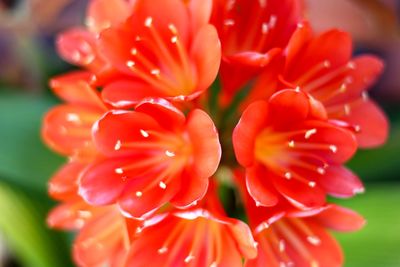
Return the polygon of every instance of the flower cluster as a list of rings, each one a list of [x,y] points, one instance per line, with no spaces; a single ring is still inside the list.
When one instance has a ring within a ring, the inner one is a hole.
[[[49,194],[62,203],[49,214],[48,222],[51,227],[79,231],[73,246],[73,257],[79,267],[109,267],[182,266],[205,267],[318,266],[335,267],[344,264],[341,248],[327,230],[350,231],[361,229],[365,220],[355,212],[327,202],[326,196],[349,198],[365,190],[359,178],[344,166],[359,148],[369,148],[384,144],[389,126],[384,115],[366,92],[382,71],[383,63],[373,55],[362,55],[352,59],[352,43],[348,34],[335,29],[316,35],[303,16],[305,6],[298,0],[90,0],[85,28],[72,28],[61,34],[57,43],[60,56],[81,69],[52,79],[50,85],[56,95],[65,102],[49,111],[45,116],[42,132],[45,142],[55,151],[67,157],[68,161],[49,182]],[[219,190],[227,187],[236,191],[236,202],[246,210],[248,224],[228,216],[221,202]]]

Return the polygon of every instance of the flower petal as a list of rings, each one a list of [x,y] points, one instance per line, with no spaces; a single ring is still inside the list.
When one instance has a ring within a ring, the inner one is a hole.
[[[80,175],[86,167],[87,165],[83,163],[79,162],[69,162],[62,167],[50,180],[48,186],[49,195],[53,198],[59,200],[67,200],[72,196],[77,194],[78,188],[78,179]]]
[[[99,205],[106,205],[114,203],[118,197],[119,197],[126,185],[125,179],[124,177],[129,174],[120,173],[115,171],[125,165],[127,165],[133,160],[129,158],[121,159],[116,159],[99,161],[92,164],[82,175],[79,184],[79,195],[87,202],[92,205],[98,206]]]
[[[389,123],[387,118],[382,110],[371,100],[366,100],[368,101],[363,101],[355,106],[354,107],[349,115],[341,118],[352,125],[359,127],[360,131],[356,133],[356,137],[358,142],[361,147],[366,148],[371,148],[379,146],[384,144],[388,138],[389,130]]]
[[[273,206],[278,203],[278,199],[277,192],[273,189],[273,185],[270,182],[269,172],[265,168],[260,165],[256,165],[247,169],[246,174],[246,186],[249,193],[256,203],[260,206]]]
[[[152,211],[159,208],[171,200],[177,193],[180,190],[181,180],[177,174],[170,182],[163,184],[154,179],[158,174],[154,172],[149,172],[151,173],[141,175],[140,177],[136,177],[129,181],[118,201],[119,206],[126,216],[129,216],[135,218],[142,218],[147,214]],[[162,170],[157,171],[162,173]]]
[[[265,124],[267,119],[268,109],[268,105],[266,101],[257,101],[252,104],[244,111],[242,116],[239,122],[235,128],[233,132],[232,139],[236,157],[238,161],[241,165],[246,167],[252,165],[254,158],[254,149],[256,136]]]
[[[195,109],[188,115],[186,127],[193,149],[193,153],[194,161],[192,167],[195,174],[202,179],[208,178],[212,176],[218,168],[221,157],[221,147],[219,141],[217,130],[212,120],[203,110]]]
[[[269,176],[277,191],[281,194],[291,203],[295,206],[300,209],[312,209],[320,207],[324,205],[326,200],[326,196],[324,191],[322,191],[319,187],[308,184],[293,178],[289,179],[275,175],[271,173]]]
[[[348,169],[342,166],[331,165],[326,169],[324,174],[319,177],[321,178],[317,180],[317,184],[323,188],[327,193],[335,197],[340,197],[344,198],[351,197],[358,193],[364,192],[364,187],[360,179]]]
[[[330,205],[330,207],[318,215],[313,218],[320,224],[331,229],[338,231],[342,231],[346,232],[351,231],[356,231],[362,228],[366,224],[366,220],[362,216],[355,212],[349,209],[335,205]]]
[[[186,118],[184,114],[178,109],[169,102],[164,99],[160,98],[148,98],[143,100],[135,106],[135,110],[142,113],[146,114],[156,119],[159,124],[164,128],[172,131],[177,130],[182,128],[185,123]]]
[[[95,122],[102,114],[98,109],[77,105],[61,105],[50,110],[45,116],[42,131],[42,136],[47,145],[59,153],[69,156],[75,156],[79,154],[86,154],[85,151],[95,153],[92,143],[91,134],[91,130],[92,126]]]
[[[272,122],[279,127],[286,127],[293,124],[306,119],[309,113],[310,109],[310,103],[307,95],[300,91],[288,89],[282,90],[276,93],[270,98],[269,103],[269,117]]]
[[[86,19],[86,23],[91,31],[96,32],[100,32],[105,29],[111,26],[116,25],[124,21],[129,15],[132,11],[131,4],[124,0],[92,0],[89,4],[87,17]]]
[[[94,141],[98,150],[108,156],[117,156],[137,154],[143,151],[129,145],[131,143],[135,143],[139,145],[145,141],[148,141],[153,138],[146,132],[152,130],[158,131],[162,130],[159,124],[153,118],[146,114],[134,111],[123,111],[121,110],[117,111],[111,111],[107,113],[97,122],[93,128]]]
[[[195,204],[204,197],[207,191],[209,184],[209,179],[200,178],[195,176],[188,169],[182,176],[183,178],[179,192],[170,200],[171,204],[179,208],[184,208]]]
[[[106,110],[106,108],[95,89],[89,84],[92,74],[88,72],[84,71],[75,71],[64,75],[59,76],[52,78],[50,82],[50,86],[56,95],[68,103],[94,107],[104,110]]]
[[[217,32],[213,26],[209,25],[206,25],[202,27],[194,38],[193,43],[190,49],[190,57],[194,60],[197,71],[197,77],[198,81],[197,90],[199,91],[203,91],[209,87],[215,79],[217,75],[220,66],[221,56],[221,47]]]

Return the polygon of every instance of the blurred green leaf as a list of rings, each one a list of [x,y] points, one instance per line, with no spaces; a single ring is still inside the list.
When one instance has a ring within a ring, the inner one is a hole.
[[[400,267],[400,255],[399,251],[400,239],[400,185],[396,184],[381,186],[375,184],[367,187],[367,193],[350,200],[346,200],[334,201],[357,211],[365,217],[368,222],[365,228],[358,232],[354,233],[341,233],[336,235],[344,248],[346,260],[346,266],[351,267]]]
[[[54,105],[54,100],[49,97],[37,97],[28,95],[0,93],[0,121],[1,125],[0,138],[0,175],[1,179],[7,177],[8,182],[21,186],[44,192],[46,189],[46,184],[51,174],[55,172],[58,166],[62,163],[63,159],[50,152],[43,144],[40,138],[40,134],[41,120],[44,112]]]
[[[60,238],[58,234],[47,229],[44,222],[45,215],[46,213],[42,205],[33,198],[9,186],[4,183],[0,182],[0,209],[2,213],[0,217],[0,230],[4,235],[7,243],[10,247],[11,251],[15,254],[25,267],[63,267],[72,266],[70,261],[69,250],[64,239]]]

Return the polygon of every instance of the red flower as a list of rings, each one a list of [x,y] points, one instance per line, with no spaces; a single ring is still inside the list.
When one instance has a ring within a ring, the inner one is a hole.
[[[94,123],[108,110],[98,95],[95,89],[89,85],[90,74],[85,72],[75,72],[52,79],[50,84],[54,92],[63,100],[67,102],[54,108],[47,113],[44,119],[42,130],[42,135],[45,142],[54,150],[64,155],[76,158],[89,160],[95,156],[97,152],[94,147],[91,136],[91,130]]]
[[[266,220],[257,226],[254,233],[256,241],[258,242],[258,256],[256,259],[247,261],[245,267],[254,267],[269,266],[273,267],[292,266],[306,267],[311,266],[323,266],[338,267],[343,266],[343,253],[340,246],[327,230],[330,229],[338,231],[356,231],[363,227],[365,220],[358,214],[350,210],[334,205],[327,205],[323,209],[315,210],[313,214],[309,212],[304,214],[298,213],[291,214],[287,213],[280,218],[273,218],[273,220]]]
[[[94,163],[83,175],[80,182],[80,193],[86,201],[94,205],[105,205],[117,202],[124,211],[134,217],[140,217],[170,201],[175,205],[181,207],[189,205],[203,197],[207,189],[209,177],[214,173],[218,166],[221,154],[221,150],[217,132],[212,121],[207,114],[200,110],[191,111],[186,120],[183,113],[178,110],[166,101],[161,99],[156,100],[152,99],[139,104],[134,111],[111,111],[98,121],[93,130],[94,138],[97,149],[104,155],[105,159]]]
[[[64,166],[52,179],[50,183],[49,191],[52,197],[62,201],[62,203],[52,210],[48,217],[48,225],[53,228],[80,231],[74,242],[73,253],[74,259],[78,266],[83,267],[106,266],[119,267],[123,267],[124,260],[130,247],[130,232],[128,228],[136,229],[141,222],[130,219],[124,218],[121,214],[117,206],[94,207],[89,205],[80,198],[77,194],[77,188],[78,178],[87,165],[77,162],[71,162]]]
[[[242,258],[250,259],[256,257],[256,245],[251,234],[250,230],[246,224],[238,220],[225,217],[223,210],[213,190],[209,191],[204,200],[196,207],[182,211],[174,210],[169,213],[159,214],[144,222],[144,227],[138,229],[139,234],[132,244],[132,248],[129,254],[126,266],[135,266],[142,267],[146,266],[150,263],[155,266],[165,267],[174,266],[178,267],[183,266],[239,267],[242,266]]]
[[[233,143],[236,156],[240,164],[246,168],[246,182],[250,194],[259,205],[266,206],[273,206],[277,204],[280,195],[297,207],[304,209],[320,207],[325,203],[325,194],[328,193],[335,196],[348,197],[363,190],[362,184],[357,177],[341,165],[352,157],[357,147],[353,134],[349,131],[331,124],[323,118],[325,114],[318,103],[307,97],[304,93],[294,90],[283,90],[272,96],[269,102],[263,101],[255,102],[247,108],[233,133]]]
[[[302,17],[302,8],[303,4],[301,0],[261,0],[257,1],[239,0],[214,0],[214,4],[212,20],[218,31],[222,46],[223,59],[221,69],[221,75],[224,93],[227,101],[248,81],[261,71],[269,62],[273,56],[286,46],[291,35],[296,28],[297,23],[301,21]]]
[[[252,231],[256,241],[258,242],[258,254],[257,258],[247,261],[245,267],[254,267],[269,266],[274,267],[291,266],[308,267],[321,266],[338,267],[343,266],[343,256],[340,246],[327,230],[332,230],[345,232],[358,230],[364,226],[365,222],[364,218],[350,210],[336,205],[328,204],[318,208],[312,209],[306,211],[297,209],[285,200],[280,201],[279,205],[272,207],[257,207],[254,201],[248,193],[246,189],[244,174],[240,171],[235,171],[235,180],[241,194]]]
[[[213,26],[207,23],[211,12],[211,0],[202,1],[198,0],[185,1],[179,0],[158,0],[150,1],[140,0],[135,3],[134,10],[129,18],[123,23],[102,32],[100,36],[100,53],[119,73],[112,78],[108,80],[103,91],[103,98],[117,107],[133,105],[147,97],[160,97],[175,101],[183,101],[190,100],[198,96],[210,86],[217,74],[219,67],[221,55],[221,50],[217,32]]]
[[[88,8],[86,22],[87,28],[73,28],[61,33],[57,40],[57,46],[59,53],[64,59],[72,64],[87,68],[90,71],[97,74],[104,74],[111,71],[108,63],[100,53],[98,41],[98,35],[104,30],[108,28],[119,24],[125,21],[132,12],[133,8],[134,0],[90,0]]]
[[[280,70],[279,63],[273,67],[279,69],[281,85],[273,81],[274,77],[270,78],[271,69],[265,72],[266,77],[258,82],[251,97],[253,99],[258,96],[270,97],[271,86],[276,86],[275,90],[298,87],[323,104],[330,119],[342,121],[353,127],[356,132],[357,141],[361,147],[373,147],[383,144],[387,138],[388,132],[388,123],[386,117],[377,105],[368,98],[367,90],[376,80],[382,72],[383,66],[381,60],[371,55],[362,55],[351,59],[352,45],[351,38],[347,33],[336,30],[332,30],[319,35],[315,36],[308,24],[301,24],[292,37],[287,47],[285,61]]]

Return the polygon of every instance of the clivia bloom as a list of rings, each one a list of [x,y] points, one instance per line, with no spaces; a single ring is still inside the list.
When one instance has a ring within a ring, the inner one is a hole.
[[[80,231],[74,242],[73,251],[73,256],[74,260],[79,267],[94,267],[107,265],[113,267],[123,267],[125,259],[130,247],[131,235],[129,228],[136,228],[142,223],[132,219],[126,218],[122,215],[116,205],[101,207],[95,207],[88,204],[77,194],[79,177],[85,168],[86,164],[72,161],[64,166],[51,180],[49,184],[49,192],[52,197],[62,202],[52,210],[48,216],[47,222],[50,227],[58,229]]]
[[[319,104],[315,102],[302,92],[288,89],[274,94],[269,101],[259,101],[252,104],[246,109],[233,133],[233,141],[236,157],[241,165],[246,168],[246,181],[249,192],[259,206],[273,206],[277,204],[280,196],[282,196],[294,205],[303,209],[317,208],[324,205],[326,193],[336,196],[349,197],[363,190],[363,186],[357,177],[341,165],[353,156],[358,146],[352,132],[334,125],[323,119],[325,115]]]
[[[60,34],[57,40],[57,48],[59,53],[67,62],[84,68],[94,74],[100,74],[104,75],[113,71],[111,67],[101,54],[99,48],[98,35],[104,30],[108,28],[119,24],[125,21],[132,12],[135,0],[91,0],[89,4],[86,17],[86,28],[80,27],[71,28]]]
[[[279,267],[285,266],[312,267],[322,266],[337,267],[343,266],[344,257],[341,247],[328,231],[331,230],[343,232],[356,231],[362,228],[366,221],[359,215],[353,211],[336,205],[328,205],[322,208],[311,211],[303,212],[287,212],[283,215],[275,217],[267,218],[254,228],[254,236],[259,245],[257,258],[246,262],[245,267],[260,267],[264,266]],[[256,216],[262,213],[259,209],[252,214]]]
[[[383,62],[378,58],[371,55],[361,55],[351,59],[352,47],[351,37],[347,33],[337,30],[331,30],[316,36],[308,24],[300,24],[290,40],[286,50],[283,64],[278,63],[272,67],[282,70],[277,71],[276,78],[279,83],[273,81],[274,78],[268,79],[270,72],[266,72],[266,79],[261,79],[255,87],[250,98],[254,99],[262,95],[268,98],[271,92],[287,88],[299,88],[323,104],[326,110],[329,119],[337,121],[341,124],[345,123],[347,127],[351,127],[355,130],[358,143],[361,147],[374,147],[382,144],[386,141],[388,133],[388,122],[383,112],[374,102],[368,98],[367,90],[377,79],[383,70]]]
[[[258,252],[257,257],[246,261],[245,267],[261,267],[265,266],[278,267],[289,267],[293,266],[304,267],[316,267],[320,266],[339,267],[343,265],[343,253],[339,245],[329,232],[331,230],[343,232],[356,231],[362,228],[365,224],[365,219],[361,216],[353,211],[333,204],[327,204],[320,207],[304,211],[298,209],[283,199],[279,204],[273,207],[257,207],[254,201],[247,191],[244,176],[242,170],[235,170],[235,182],[241,194],[244,206],[249,219],[249,223],[255,239],[258,244]]]
[[[108,79],[101,94],[106,101],[118,107],[132,106],[143,99],[149,97],[161,97],[173,101],[187,101],[196,98],[210,86],[217,75],[220,63],[221,53],[220,43],[216,30],[208,21],[211,14],[211,0],[193,0],[189,1],[175,0],[156,0],[152,1],[138,0],[135,4],[133,13],[125,22],[101,32],[99,39],[101,55],[119,72],[112,77]]]
[[[97,152],[92,141],[91,131],[94,124],[107,110],[106,106],[95,89],[89,85],[90,74],[86,72],[74,72],[51,79],[50,85],[56,95],[67,103],[60,105],[50,110],[45,116],[42,131],[43,138],[49,147],[61,154],[84,161],[89,161],[96,156]]]
[[[260,0],[256,1],[240,0],[214,0],[212,23],[216,26],[222,46],[222,63],[220,72],[223,86],[223,95],[228,101],[247,82],[261,72],[264,67],[267,66],[271,59],[285,47],[295,29],[297,24],[302,20],[303,4],[303,0]]]
[[[113,110],[103,116],[95,125],[93,131],[93,136],[96,147],[104,158],[93,163],[82,176],[80,182],[80,193],[87,202],[94,205],[105,205],[117,203],[125,213],[138,218],[168,202],[179,207],[184,207],[192,204],[203,197],[207,190],[209,177],[214,174],[219,164],[221,154],[221,150],[216,129],[212,121],[206,113],[198,109],[191,111],[186,118],[184,114],[165,100],[159,99],[150,99],[142,102],[136,106],[134,111]]]
[[[298,24],[302,19],[303,1],[299,0],[92,0],[89,4],[86,29],[73,29],[64,33],[58,40],[58,48],[63,58],[85,69],[57,77],[51,81],[52,90],[66,103],[52,109],[45,117],[42,134],[48,146],[70,159],[49,182],[49,194],[62,203],[49,214],[48,223],[51,227],[79,231],[73,250],[75,262],[81,267],[145,267],[149,264],[164,267],[177,266],[208,267],[309,266],[342,266],[343,259],[341,249],[326,229],[357,230],[364,224],[363,218],[349,210],[326,203],[326,196],[350,197],[364,190],[361,180],[343,165],[353,156],[358,146],[368,147],[382,143],[386,137],[387,127],[386,119],[371,101],[365,97],[365,91],[382,69],[382,63],[371,55],[350,59],[351,46],[348,36],[338,31],[331,31],[315,37],[307,24]],[[250,227],[243,222],[227,217],[219,198],[220,183],[228,181],[241,192]],[[248,81],[251,90],[242,103],[229,101]],[[222,88],[214,88],[208,98],[207,91],[218,73],[221,77]],[[217,173],[222,154],[218,131],[225,149],[222,169]],[[245,110],[232,133],[236,112]],[[244,167],[246,175],[237,176],[238,163]],[[207,110],[215,117],[215,125]]]
[[[150,262],[153,266],[168,267],[172,266],[181,267],[188,266],[199,267],[203,266],[212,267],[242,267],[243,258],[247,259],[251,259],[255,257],[257,253],[256,244],[247,225],[241,221],[226,217],[224,212],[214,192],[209,191],[206,196],[204,201],[195,207],[183,211],[179,210],[174,210],[156,215],[144,222],[144,226],[138,229],[139,234],[132,243],[132,247],[127,259],[126,266],[146,267]]]

